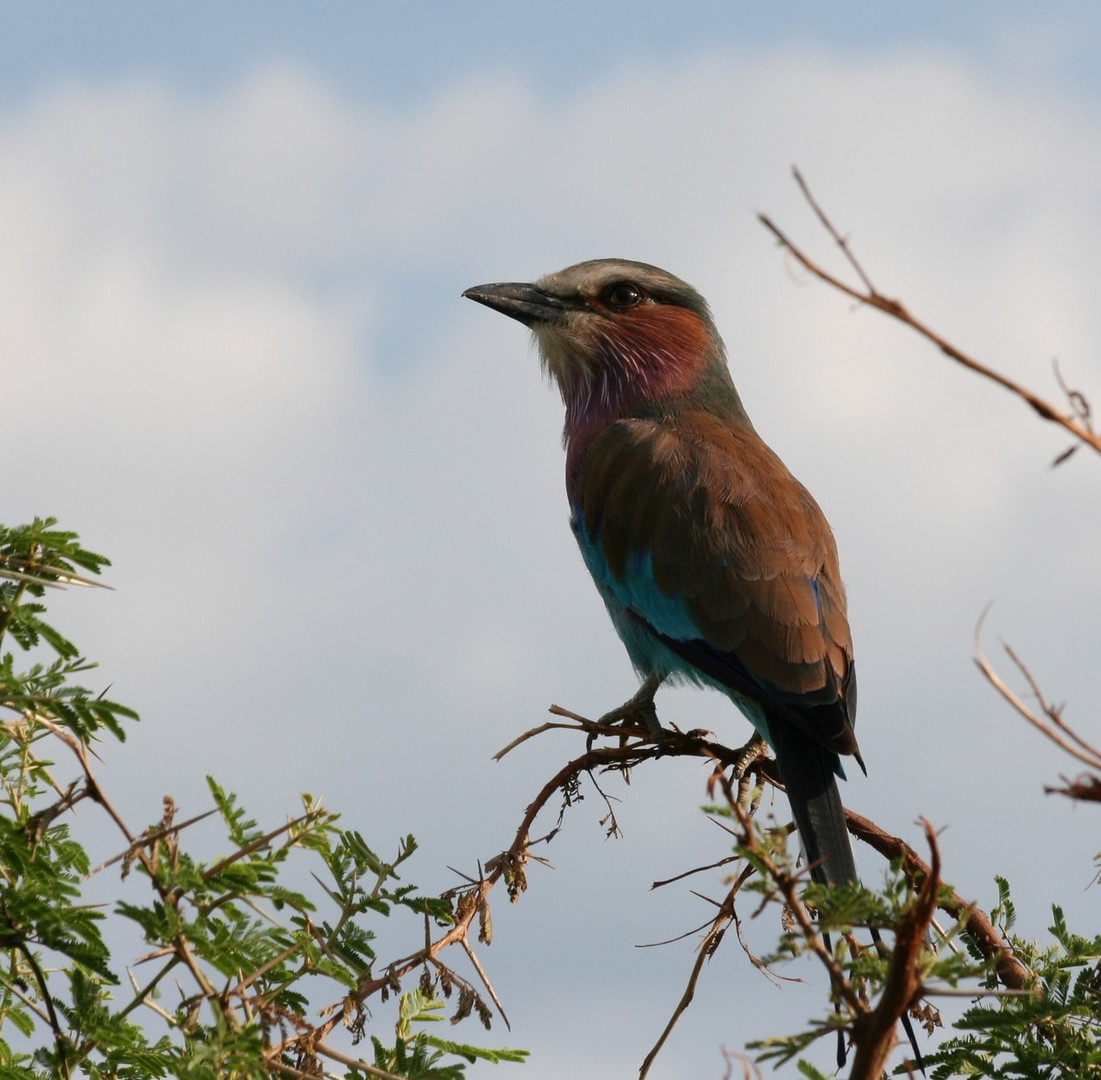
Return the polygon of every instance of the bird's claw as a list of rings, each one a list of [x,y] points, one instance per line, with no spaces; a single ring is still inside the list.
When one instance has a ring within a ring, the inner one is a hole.
[[[737,803],[748,808],[751,818],[758,808],[761,796],[761,787],[754,782],[752,767],[759,760],[769,755],[770,747],[759,733],[755,732],[749,741],[740,748],[731,767],[731,779],[737,782]]]
[[[732,765],[732,779],[743,780],[755,762],[770,754],[770,746],[756,730],[750,740],[739,749]]]
[[[597,722],[598,728],[607,728],[629,724],[639,724],[644,727],[650,740],[658,745],[659,751],[664,738],[664,734],[657,716],[654,696],[662,681],[662,677],[650,676],[644,682],[637,693],[626,702],[601,716]],[[592,729],[587,738],[587,750],[591,750],[593,742],[600,732]]]

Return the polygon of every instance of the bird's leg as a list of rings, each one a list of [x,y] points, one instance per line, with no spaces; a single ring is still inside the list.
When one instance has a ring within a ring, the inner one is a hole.
[[[664,675],[650,675],[644,680],[636,694],[622,705],[609,711],[600,718],[598,724],[612,726],[630,720],[641,720],[649,728],[652,720],[656,724],[656,710],[654,704],[655,694],[664,679]]]
[[[654,697],[665,677],[664,675],[648,675],[635,695],[619,707],[613,709],[601,716],[597,722],[602,727],[610,727],[620,724],[635,722],[641,723],[652,740],[661,743],[661,728],[657,716]],[[590,748],[596,733],[591,733],[589,737]]]
[[[759,732],[755,731],[750,740],[738,750],[732,765],[732,778],[741,781],[754,763],[760,759],[769,755],[771,749]]]
[[[747,743],[738,750],[732,767],[731,779],[737,781],[737,801],[739,805],[746,806],[751,817],[756,812],[760,798],[759,792],[750,802],[750,792],[757,786],[752,783],[752,767],[756,762],[770,753],[770,746],[759,733],[755,731],[753,735]]]

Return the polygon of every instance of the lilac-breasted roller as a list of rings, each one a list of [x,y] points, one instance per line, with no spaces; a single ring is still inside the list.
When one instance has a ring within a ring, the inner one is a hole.
[[[860,758],[854,731],[856,687],[850,634],[834,536],[819,506],[754,430],[731,378],[723,344],[704,298],[687,283],[652,265],[618,258],[579,263],[531,284],[501,283],[471,287],[463,295],[519,320],[532,330],[544,367],[560,390],[565,406],[566,485],[573,528],[581,553],[635,667],[654,686],[666,676],[720,689],[746,715],[773,750],[813,877],[833,884],[856,881],[855,866],[836,782],[842,754]]]

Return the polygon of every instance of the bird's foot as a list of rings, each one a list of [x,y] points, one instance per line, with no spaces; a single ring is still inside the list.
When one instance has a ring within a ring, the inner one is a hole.
[[[750,740],[739,749],[732,764],[732,779],[741,780],[748,773],[755,762],[770,754],[770,746],[756,730]]]
[[[597,725],[602,728],[637,724],[644,727],[650,740],[660,745],[663,736],[661,726],[657,716],[654,697],[665,676],[649,676],[643,683],[637,693],[622,705],[609,711],[599,718]],[[588,738],[588,749],[590,749],[598,731],[591,731]]]
[[[762,791],[760,784],[754,781],[754,765],[763,758],[768,757],[771,751],[769,745],[756,730],[750,740],[739,749],[731,766],[731,780],[736,782],[736,800],[739,805],[747,808],[749,816],[753,816],[758,808]]]

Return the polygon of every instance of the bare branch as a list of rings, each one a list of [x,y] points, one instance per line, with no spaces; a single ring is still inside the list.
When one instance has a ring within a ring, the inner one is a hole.
[[[506,1027],[511,1030],[511,1026],[502,1004],[484,969],[469,943],[468,937],[461,938],[461,944],[467,956],[478,975],[505,1023]]]
[[[813,261],[765,214],[758,214],[758,220],[809,273],[857,302],[877,309],[910,327],[934,344],[945,354],[965,367],[1001,386],[1022,399],[1042,418],[1057,424],[1072,434],[1079,442],[1101,453],[1101,435],[1093,430],[1087,401],[1079,391],[1067,391],[1060,377],[1060,383],[1068,397],[1070,410],[1063,411],[1013,380],[965,353],[910,313],[901,301],[887,297],[875,289],[853,254],[847,240],[840,235],[811,194],[805,181],[797,169],[793,169],[796,181],[814,212],[860,278],[862,288],[849,285]],[[1070,455],[1063,454],[1056,460],[1056,464]]]
[[[694,997],[695,990],[705,962],[709,959],[720,940],[732,915],[733,907],[724,902],[722,908],[697,948],[697,954],[686,987],[667,1023],[655,1043],[646,1056],[639,1070],[639,1080],[645,1080],[653,1064],[682,1015],[687,1011]],[[732,901],[732,896],[737,887],[728,896],[728,901]]]
[[[863,283],[868,294],[873,295],[879,295],[872,283],[853,253],[846,238],[841,236],[811,193],[807,184],[799,169],[793,165],[792,170],[793,176],[803,195],[823,226],[841,249],[851,266]]]
[[[1045,791],[1065,794],[1073,798],[1095,801],[1101,800],[1101,751],[1078,735],[1063,719],[1061,707],[1048,702],[1038,683],[1025,663],[1009,645],[1002,643],[1005,652],[1027,682],[1031,695],[1037,702],[1038,710],[1031,709],[1004,681],[986,657],[981,640],[981,629],[989,607],[981,615],[975,630],[974,643],[975,653],[974,662],[984,676],[1004,699],[1028,722],[1062,750],[1095,772],[1073,782],[1064,780],[1065,788],[1046,788]]]

